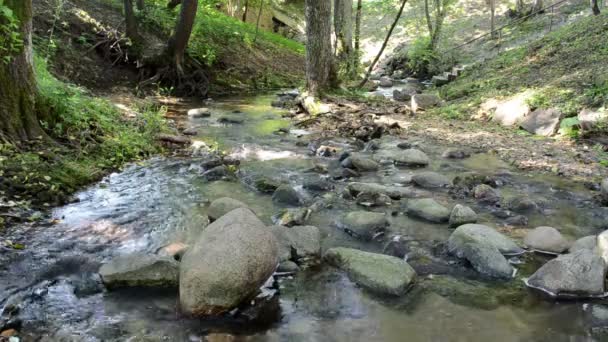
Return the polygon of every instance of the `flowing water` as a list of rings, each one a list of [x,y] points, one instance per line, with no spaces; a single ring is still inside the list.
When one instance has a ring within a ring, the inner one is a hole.
[[[310,170],[317,164],[329,164],[332,158],[318,157],[310,152],[319,144],[320,134],[298,130],[285,131],[290,122],[281,118],[282,111],[270,107],[271,95],[248,98],[227,99],[208,104],[213,114],[208,118],[186,118],[184,111],[202,104],[185,103],[170,109],[189,127],[198,128],[197,139],[210,143],[214,141],[241,161],[238,181],[205,182],[202,178],[204,156],[156,158],[129,167],[78,194],[79,201],[54,210],[52,223],[40,223],[15,227],[5,238],[26,245],[23,251],[0,249],[0,307],[20,306],[18,317],[24,340],[67,341],[462,341],[575,341],[598,340],[595,311],[605,312],[603,301],[555,301],[541,297],[523,287],[522,277],[534,271],[543,260],[532,256],[526,257],[517,278],[505,284],[479,279],[467,272],[432,271],[420,277],[410,292],[400,298],[376,296],[356,286],[340,271],[324,266],[304,270],[294,276],[280,279],[279,315],[264,323],[249,323],[227,319],[201,320],[182,317],[177,310],[177,291],[123,290],[110,292],[100,291],[97,270],[100,264],[118,255],[139,252],[153,253],[170,242],[193,240],[207,224],[206,207],[210,200],[226,196],[246,202],[266,224],[282,208],[250,186],[251,180],[261,175],[288,182],[311,201],[319,194],[305,192],[301,186],[305,179],[324,177]],[[496,176],[505,184],[500,189],[507,200],[525,193],[542,206],[541,212],[529,215],[529,226],[550,225],[558,228],[572,240],[607,229],[608,212],[596,205],[590,192],[580,185],[555,177],[519,173],[490,154],[477,154],[463,160],[447,160],[440,157],[446,147],[422,143],[416,142],[434,161],[428,168],[452,177],[469,170]],[[336,195],[332,207],[314,213],[309,223],[320,228],[324,236],[323,247],[346,246],[377,252],[395,235],[405,236],[427,246],[441,246],[452,232],[445,224],[433,224],[412,219],[402,214],[390,215],[390,233],[374,242],[360,242],[335,226],[336,219],[348,211],[362,209]],[[484,223],[498,227],[504,222],[491,214],[492,208],[479,206],[470,199],[455,199],[445,190],[428,194],[447,206],[463,202],[476,210]],[[418,170],[385,166],[378,172],[363,175],[358,181],[392,184],[398,179],[404,179]],[[323,144],[346,149],[356,146],[352,140],[340,138],[324,138]],[[243,123],[219,124],[218,117],[240,118]],[[373,208],[374,211],[399,212],[400,203],[388,208]],[[507,230],[514,237],[521,236],[522,229]],[[335,181],[338,195],[346,181]]]

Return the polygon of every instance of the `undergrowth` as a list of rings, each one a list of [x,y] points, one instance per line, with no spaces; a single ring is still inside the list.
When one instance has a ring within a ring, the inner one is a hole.
[[[163,129],[165,125],[161,109],[150,107],[138,109],[139,114],[134,118],[127,118],[109,102],[89,96],[83,89],[61,82],[49,73],[43,58],[35,57],[36,74],[39,90],[37,106],[40,116],[46,118],[40,122],[52,140],[41,139],[19,147],[9,144],[0,144],[0,180],[3,184],[0,196],[20,200],[28,200],[37,205],[55,205],[65,202],[71,193],[103,176],[107,171],[120,168],[127,162],[143,159],[160,150],[154,139],[155,135]]]

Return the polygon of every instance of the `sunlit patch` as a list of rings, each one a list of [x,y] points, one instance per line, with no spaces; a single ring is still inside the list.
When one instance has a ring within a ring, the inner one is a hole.
[[[237,149],[230,154],[231,157],[236,158],[241,160],[252,159],[256,159],[262,161],[274,160],[279,159],[300,159],[306,157],[291,151],[281,151],[267,150],[260,147],[248,147],[244,145]]]

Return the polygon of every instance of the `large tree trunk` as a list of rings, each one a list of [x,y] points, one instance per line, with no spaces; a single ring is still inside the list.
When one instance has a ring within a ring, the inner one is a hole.
[[[445,16],[445,7],[443,1],[445,0],[435,0],[435,24],[431,33],[431,41],[430,46],[432,51],[435,50],[439,40],[443,23]]]
[[[242,15],[242,20],[243,22],[247,22],[247,18],[249,6],[249,0],[245,0],[243,16]]]
[[[169,40],[167,44],[167,51],[173,59],[178,72],[182,73],[182,65],[186,48],[192,32],[198,6],[198,0],[182,0],[180,13],[173,36]]]
[[[140,11],[144,11],[145,9],[145,5],[144,0],[137,0],[137,9]]]
[[[598,5],[598,1],[596,0],[589,0],[591,1],[591,5],[592,11],[594,15],[598,15],[600,14],[600,10]]]
[[[333,57],[331,41],[331,0],[305,0],[306,14],[306,34],[307,38],[306,51],[306,70],[307,88],[311,96],[318,96],[324,91],[332,87],[335,80],[335,70],[333,64]]]
[[[406,4],[407,0],[402,0],[402,2],[399,10],[392,25],[391,26],[383,43],[380,50],[370,65],[363,80],[359,83],[359,88],[363,87],[367,82],[371,73],[372,73],[373,69],[380,58],[384,50],[385,49],[394,29],[396,26],[403,12],[405,4]]]
[[[497,38],[497,32],[495,32],[495,1],[497,0],[488,0],[491,14],[491,38],[493,39]]]
[[[140,42],[139,35],[137,25],[137,21],[134,13],[133,4],[133,0],[124,0],[124,8],[126,24],[126,34],[129,39],[134,42]]]
[[[0,139],[18,143],[42,136],[46,136],[40,126],[35,109],[35,101],[37,93],[35,76],[33,70],[32,39],[32,0],[4,0],[5,5],[12,10],[19,21],[19,34],[23,41],[23,47],[21,51],[12,57],[8,64],[0,60]]]
[[[543,8],[543,1],[541,0],[535,0],[533,6],[531,10],[531,13],[541,13],[541,12]]]
[[[336,38],[336,50],[335,52],[338,59],[346,68],[346,74],[351,77],[354,69],[352,31],[352,7],[353,5],[352,0],[334,0],[334,30]]]
[[[357,0],[357,4],[355,22],[355,26],[354,47],[357,64],[360,60],[360,34],[361,28],[362,6],[362,0]]]

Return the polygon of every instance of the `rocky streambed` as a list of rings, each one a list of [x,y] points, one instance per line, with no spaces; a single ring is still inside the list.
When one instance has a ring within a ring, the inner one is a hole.
[[[602,340],[608,338],[608,302],[604,299],[606,267],[608,209],[601,206],[600,193],[562,178],[517,172],[491,154],[380,134],[364,141],[291,128],[283,110],[270,107],[273,96],[221,100],[205,104],[185,103],[170,108],[179,124],[198,146],[189,157],[153,159],[112,175],[79,194],[77,202],[54,210],[51,219],[10,228],[1,238],[23,248],[0,247],[0,339],[15,341],[220,341],[228,340],[277,341],[403,341],[463,341]],[[215,141],[225,155],[208,148]]]

